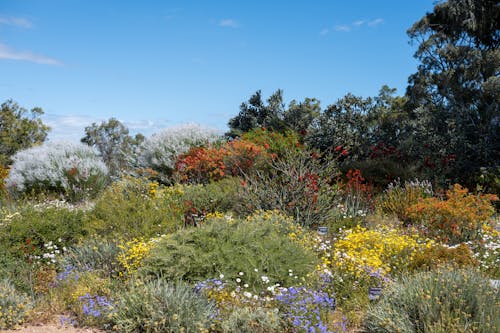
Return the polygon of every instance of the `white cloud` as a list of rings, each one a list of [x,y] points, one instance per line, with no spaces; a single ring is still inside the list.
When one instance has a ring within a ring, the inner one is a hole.
[[[0,24],[15,26],[23,28],[32,28],[33,26],[32,22],[24,18],[14,17],[8,17],[0,16]]]
[[[328,35],[327,34],[331,31],[327,28],[325,28],[321,30],[319,34],[322,36]]]
[[[369,25],[367,26],[373,27],[378,25],[384,22],[384,19],[380,18],[378,18],[376,19],[371,21],[367,23]]]
[[[232,19],[223,19],[218,22],[218,25],[222,27],[238,28],[239,27],[239,23],[236,20]]]
[[[358,20],[353,22],[352,21],[352,26],[358,27],[363,25],[366,22],[363,20]]]
[[[15,60],[33,62],[33,63],[49,65],[63,65],[63,63],[59,60],[42,55],[32,53],[28,51],[18,51],[11,48],[4,44],[0,44],[0,59]]]
[[[104,121],[108,121],[108,118],[100,118],[87,115],[64,115],[47,113],[42,116],[43,123],[51,127],[48,137],[50,141],[62,141],[79,142],[84,135],[85,131],[85,127],[89,126],[93,123],[99,124]],[[169,120],[142,120],[128,121],[119,119],[129,130],[131,135],[141,133],[147,137],[159,131],[172,124]]]
[[[334,27],[335,31],[342,32],[349,32],[351,31],[351,27],[348,25],[338,25]]]

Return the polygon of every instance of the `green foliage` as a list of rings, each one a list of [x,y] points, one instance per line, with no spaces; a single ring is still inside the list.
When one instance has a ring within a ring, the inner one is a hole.
[[[272,160],[268,171],[258,171],[245,176],[244,185],[240,194],[244,206],[239,207],[239,211],[248,214],[255,210],[278,210],[284,214],[295,218],[296,222],[304,226],[316,226],[331,218],[338,201],[339,188],[334,183],[333,179],[337,174],[335,161],[330,160],[322,161],[319,155],[306,150],[287,150],[283,155]]]
[[[29,259],[30,256],[43,254],[44,244],[58,241],[59,247],[68,246],[74,244],[86,234],[83,228],[85,217],[85,211],[75,209],[71,210],[66,208],[48,207],[26,204],[28,205],[18,207],[16,212],[2,216],[3,222],[0,228],[0,248],[16,257]]]
[[[409,107],[414,115],[413,129],[409,138],[413,143],[412,148],[414,156],[426,161],[426,166],[436,171],[452,157],[452,162],[444,172],[453,181],[458,181],[469,185],[473,174],[479,174],[481,167],[497,167],[500,163],[500,136],[499,77],[500,59],[499,55],[500,35],[498,31],[498,23],[500,19],[500,8],[495,0],[451,0],[437,3],[433,11],[428,13],[413,25],[408,31],[411,40],[419,46],[414,56],[419,62],[417,72],[410,76],[407,94],[410,101]]]
[[[29,111],[21,107],[12,100],[8,100],[0,106],[0,165],[6,166],[11,163],[11,157],[18,151],[29,148],[33,146],[44,142],[50,128],[43,123],[40,117],[45,112],[40,108],[34,108]]]
[[[274,154],[278,156],[282,156],[289,150],[293,150],[302,149],[300,144],[298,135],[294,132],[290,131],[285,131],[284,133],[276,132],[261,128],[257,128],[245,133],[241,137],[242,140],[250,142],[266,148],[266,151],[271,154]]]
[[[103,122],[98,125],[95,123],[85,128],[85,135],[80,141],[96,148],[102,157],[104,162],[108,168],[111,176],[119,176],[128,168],[131,157],[130,155],[134,154],[136,149],[144,140],[144,136],[138,134],[134,137],[129,136],[129,131],[121,122],[114,118],[110,118],[107,122]]]
[[[298,277],[305,277],[314,267],[316,260],[312,253],[292,241],[285,231],[294,224],[288,219],[276,214],[266,213],[247,220],[228,220],[224,218],[210,220],[203,226],[180,231],[164,238],[150,251],[150,256],[145,259],[142,274],[154,276],[159,275],[169,280],[203,281],[209,278],[215,278],[222,274],[229,279],[240,277],[239,272],[243,272],[243,281],[249,285],[250,290],[262,287],[262,276],[267,276],[270,281],[275,281],[284,286],[297,284],[297,280],[288,274],[290,268]],[[235,284],[234,279],[229,282]]]
[[[234,210],[234,207],[238,205],[238,201],[237,194],[241,187],[241,180],[238,178],[226,178],[217,182],[213,182],[205,185],[192,185],[182,186],[182,200],[185,206],[185,209],[190,210],[195,213],[199,213],[203,214],[219,212],[230,212]]]
[[[224,318],[220,325],[223,333],[228,333],[238,332],[245,333],[258,333],[279,332],[283,330],[278,312],[274,310],[260,307],[255,308],[244,307],[240,308],[236,308],[231,312],[227,318]]]
[[[157,193],[156,189],[158,185],[141,179],[126,178],[110,185],[97,200],[94,209],[90,213],[86,229],[89,233],[112,239],[117,238],[130,239],[136,237],[151,237],[171,232],[182,226],[183,209],[182,203],[178,200],[182,194],[180,187],[168,187]]]
[[[372,333],[378,332],[425,333],[453,333],[464,332],[485,333],[498,332],[500,328],[500,291],[492,288],[489,281],[476,272],[460,270],[450,271],[446,270],[421,273],[407,277],[385,289],[381,301],[368,310],[365,325],[366,331]]]
[[[114,329],[123,333],[150,332],[168,333],[179,332],[200,332],[209,328],[211,318],[215,317],[215,306],[200,295],[193,292],[192,288],[182,283],[172,284],[159,279],[145,284],[132,287],[118,297],[116,310],[113,314]]]
[[[12,283],[6,279],[2,279],[0,282],[0,329],[5,329],[14,328],[15,326],[23,323],[26,317],[28,311],[31,305],[28,297],[21,293],[17,292]]]

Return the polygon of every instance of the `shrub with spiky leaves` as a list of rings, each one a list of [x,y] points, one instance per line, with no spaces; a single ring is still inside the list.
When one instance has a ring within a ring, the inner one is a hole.
[[[163,280],[156,280],[145,284],[134,286],[121,294],[116,301],[116,309],[112,316],[117,331],[126,333],[143,332],[175,333],[180,332],[201,332],[208,331],[211,319],[216,316],[216,307],[205,298],[195,293],[189,285],[168,283]]]
[[[404,278],[400,282],[395,283],[385,290],[379,303],[374,305],[367,313],[365,325],[366,332],[377,333],[399,332],[404,333],[454,333],[463,332],[488,333],[500,331],[500,291],[492,287],[489,281],[473,270],[441,270],[422,273]]]
[[[9,176],[6,181],[7,188],[13,193],[42,193],[46,192],[60,194],[73,201],[77,201],[97,194],[106,184],[108,171],[101,159],[93,149],[83,144],[66,142],[49,143],[21,151],[13,155],[13,163]]]

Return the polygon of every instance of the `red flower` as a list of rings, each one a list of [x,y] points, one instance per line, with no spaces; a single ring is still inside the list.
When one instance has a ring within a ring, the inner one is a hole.
[[[342,146],[338,145],[340,146],[336,146],[334,150],[337,152],[341,150],[342,150]]]
[[[341,155],[344,156],[348,155],[348,152],[345,148],[343,151],[342,149]]]

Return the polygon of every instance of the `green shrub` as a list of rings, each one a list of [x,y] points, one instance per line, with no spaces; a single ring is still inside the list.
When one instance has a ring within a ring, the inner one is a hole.
[[[185,204],[186,208],[192,208],[197,212],[205,214],[207,213],[224,212],[233,211],[236,204],[237,194],[241,186],[241,180],[238,178],[226,178],[217,182],[213,182],[205,185],[190,185],[182,187],[183,194],[182,199]]]
[[[242,307],[244,308],[235,308],[233,312],[230,313],[228,317],[223,320],[220,325],[223,333],[228,333],[238,332],[243,333],[260,333],[279,332],[283,331],[280,318],[277,310],[258,307],[256,308]]]
[[[86,228],[91,234],[97,234],[106,238],[120,238],[131,239],[135,237],[151,237],[174,231],[182,226],[182,219],[183,207],[179,199],[183,193],[180,187],[170,187],[159,189],[157,184],[140,179],[127,178],[112,184],[98,199],[88,221]]]
[[[145,284],[133,287],[129,290],[124,292],[118,297],[115,312],[113,313],[114,329],[120,332],[156,332],[160,333],[183,332],[198,332],[206,330],[210,325],[210,321],[216,314],[215,306],[207,300],[194,292],[190,286],[180,283],[171,285],[162,280],[156,280]]]
[[[416,274],[408,277],[384,290],[381,300],[368,311],[365,326],[367,332],[436,333],[454,333],[463,332],[488,333],[500,331],[500,292],[491,287],[489,281],[474,271],[458,270],[453,271],[443,270]]]
[[[451,247],[440,244],[436,244],[421,251],[415,254],[414,258],[411,264],[411,268],[429,270],[438,268],[442,266],[449,266],[459,268],[463,268],[469,266],[478,266],[479,264],[475,259],[471,250],[467,245],[463,243],[457,246]]]
[[[15,214],[11,214],[10,218],[0,226],[0,246],[13,255],[19,257],[29,258],[36,255],[41,256],[44,252],[44,244],[53,243],[57,242],[60,250],[74,244],[86,234],[83,227],[86,214],[83,210],[52,207],[39,207],[31,205],[25,205],[18,208]]]
[[[189,228],[163,238],[151,251],[149,256],[143,261],[144,267],[139,272],[153,276],[160,275],[169,280],[181,279],[192,282],[203,281],[209,278],[218,278],[222,273],[234,286],[237,278],[242,279],[241,284],[248,284],[250,290],[258,290],[262,285],[262,276],[266,276],[269,280],[270,284],[279,283],[283,286],[296,285],[300,280],[295,279],[295,274],[299,278],[304,277],[313,270],[317,259],[312,253],[300,246],[289,237],[285,230],[289,226],[294,224],[291,220],[279,215],[271,213],[264,213],[245,220],[210,219],[206,224],[198,228]],[[294,277],[289,275],[290,268],[294,272]]]
[[[0,282],[0,329],[5,329],[12,328],[24,322],[28,311],[31,305],[27,296],[21,293],[17,292],[12,283],[7,279],[2,279]]]

